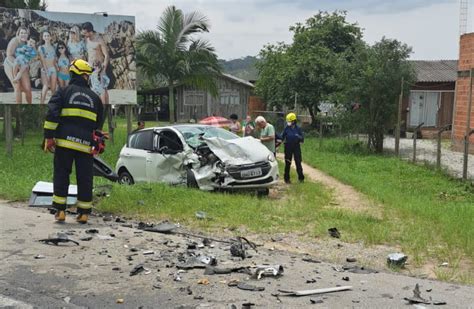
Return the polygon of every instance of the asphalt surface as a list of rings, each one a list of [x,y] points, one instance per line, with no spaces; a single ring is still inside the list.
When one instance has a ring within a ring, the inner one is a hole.
[[[230,254],[230,243],[213,241],[203,246],[203,238],[173,234],[156,233],[139,230],[136,222],[104,222],[104,218],[94,217],[88,225],[77,225],[70,214],[65,224],[56,224],[47,210],[29,208],[21,204],[14,205],[0,202],[0,308],[117,308],[353,308],[404,308],[417,307],[474,308],[474,287],[404,276],[396,273],[354,273],[343,269],[343,265],[336,265],[318,261],[318,256],[311,256],[257,247],[257,251],[247,248],[247,254],[252,256],[243,260]],[[234,272],[229,274],[205,275],[203,268],[181,270],[177,267],[190,260],[194,256],[215,257],[219,268],[242,268],[250,273]],[[317,295],[296,297],[283,295],[279,290],[311,290],[338,286],[352,286],[352,290]],[[251,275],[259,264],[283,265],[284,273],[277,277],[264,277],[259,280]],[[64,232],[80,244],[67,243],[56,245],[47,244],[37,241],[57,232]],[[420,286],[421,297],[430,302],[445,302],[447,305],[420,304],[414,305],[403,299],[412,297],[416,283]],[[228,284],[234,281],[265,289],[260,291],[243,290]],[[129,273],[140,263],[146,269],[133,276]],[[356,262],[345,264],[352,267],[363,267]],[[98,233],[85,233],[90,229],[97,229]],[[79,239],[91,236],[89,241]],[[186,231],[183,226],[176,231]]]

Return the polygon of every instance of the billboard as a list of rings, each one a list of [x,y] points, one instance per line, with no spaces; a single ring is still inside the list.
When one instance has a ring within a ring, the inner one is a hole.
[[[134,41],[135,33],[135,17],[103,14],[90,14],[51,12],[33,10],[0,8],[0,104],[47,104],[50,97],[58,88],[67,86],[70,79],[67,66],[75,59],[82,58],[95,68],[90,78],[90,88],[100,96],[104,104],[136,104],[136,69]]]

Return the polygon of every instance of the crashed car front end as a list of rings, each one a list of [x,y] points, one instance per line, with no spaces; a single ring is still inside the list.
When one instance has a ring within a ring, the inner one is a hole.
[[[274,185],[278,182],[278,164],[273,154],[263,145],[257,140],[251,137],[227,140],[216,137],[210,138],[203,138],[203,144],[196,148],[195,152],[198,156],[198,163],[193,164],[191,170],[200,189],[204,190],[227,189],[263,189],[268,188]]]

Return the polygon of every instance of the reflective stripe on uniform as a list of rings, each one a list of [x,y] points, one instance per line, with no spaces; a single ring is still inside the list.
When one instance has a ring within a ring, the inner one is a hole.
[[[56,139],[56,146],[57,146],[74,150],[91,154],[91,146],[84,145],[79,143],[63,139]]]
[[[83,209],[88,209],[92,208],[92,202],[88,202],[78,201],[77,200],[76,207]]]
[[[47,121],[45,121],[44,125],[44,129],[52,130],[56,130],[56,129],[58,125],[58,123]]]
[[[77,108],[62,108],[60,116],[70,117],[69,116],[86,118],[87,119],[94,121],[96,121],[97,117],[97,114],[93,112]]]
[[[67,197],[66,199],[66,197],[62,197],[54,195],[53,196],[53,202],[59,204],[66,204]]]

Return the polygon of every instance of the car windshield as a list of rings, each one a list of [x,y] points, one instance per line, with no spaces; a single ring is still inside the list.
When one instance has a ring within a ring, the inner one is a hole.
[[[221,138],[225,140],[230,140],[240,138],[237,135],[221,128],[210,126],[182,126],[176,128],[183,136],[187,144],[192,147],[195,148],[203,143],[200,137],[204,137],[208,138],[215,137]]]

